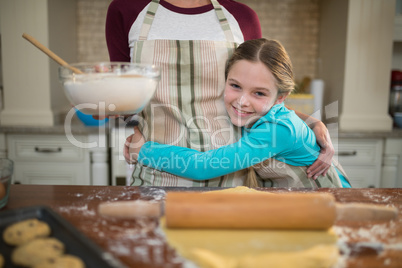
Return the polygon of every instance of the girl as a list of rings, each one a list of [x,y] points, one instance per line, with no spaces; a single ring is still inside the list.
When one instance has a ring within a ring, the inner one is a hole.
[[[268,181],[271,186],[304,187],[351,187],[341,168],[337,171],[333,165],[325,176],[320,176],[315,180],[308,178],[306,170],[318,157],[320,148],[317,143],[313,132],[295,113],[284,106],[283,102],[295,87],[291,62],[287,53],[281,44],[276,40],[256,39],[245,42],[238,47],[226,65],[225,76],[226,80],[224,100],[226,110],[232,123],[236,126],[242,128],[242,138],[236,143],[205,152],[201,152],[192,149],[150,142],[145,142],[141,134],[136,130],[135,144],[131,144],[128,154],[138,154],[138,161],[147,166],[182,177],[190,178],[194,180],[206,180],[254,166],[262,180],[258,182],[253,169],[249,169],[249,175],[246,182],[247,186],[255,187],[260,185],[265,186]],[[275,173],[270,172],[275,164]],[[278,173],[278,165],[282,171]]]

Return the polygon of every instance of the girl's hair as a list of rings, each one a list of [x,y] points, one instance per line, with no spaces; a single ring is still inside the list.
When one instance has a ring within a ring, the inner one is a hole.
[[[233,65],[238,61],[245,60],[252,62],[261,62],[271,71],[276,80],[276,85],[278,89],[278,94],[290,93],[294,90],[295,86],[292,63],[285,49],[279,41],[260,38],[262,39],[255,39],[246,41],[237,48],[232,56],[227,62],[225,72],[225,79],[227,79],[228,74]]]
[[[252,166],[248,168],[248,170],[246,180],[244,184],[244,186],[251,187],[249,188],[254,188],[259,187],[259,185],[255,171],[253,167]]]
[[[245,60],[252,62],[261,62],[269,69],[275,78],[275,83],[278,90],[278,95],[283,94],[289,94],[294,90],[295,86],[292,63],[286,51],[279,41],[273,40],[262,39],[249,40],[243,43],[237,48],[232,56],[227,62],[225,72],[225,79],[227,79],[228,74],[233,65],[238,61]],[[259,186],[255,171],[253,167],[249,167],[247,177],[244,185],[250,187],[257,187]]]

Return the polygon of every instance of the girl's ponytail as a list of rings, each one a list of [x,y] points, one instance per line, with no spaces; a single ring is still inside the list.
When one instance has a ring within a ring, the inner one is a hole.
[[[253,188],[259,187],[259,186],[256,174],[254,168],[252,166],[248,168],[248,170],[247,177],[244,185],[248,187]]]

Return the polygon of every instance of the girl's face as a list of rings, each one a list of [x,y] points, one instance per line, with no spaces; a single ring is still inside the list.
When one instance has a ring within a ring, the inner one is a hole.
[[[276,86],[276,80],[271,71],[261,62],[252,62],[245,60],[240,60],[233,65],[228,74],[225,87],[225,98],[224,96],[225,107],[233,124],[239,127],[246,126],[250,126],[269,111],[273,105],[281,103],[287,96],[287,94],[280,94],[278,97],[278,90]]]

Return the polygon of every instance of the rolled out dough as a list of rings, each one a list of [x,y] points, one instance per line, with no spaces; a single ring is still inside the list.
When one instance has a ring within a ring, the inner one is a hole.
[[[322,231],[276,230],[239,230],[205,229],[169,229],[165,227],[164,219],[161,219],[161,226],[166,236],[168,243],[177,250],[181,256],[192,261],[203,268],[243,268],[273,267],[277,268],[284,267],[312,268],[316,267],[325,268],[334,266],[337,262],[339,255],[339,251],[336,244],[337,240],[336,234],[332,230]],[[259,193],[265,193],[244,187],[238,187],[224,190],[221,192],[246,192],[255,191]]]

